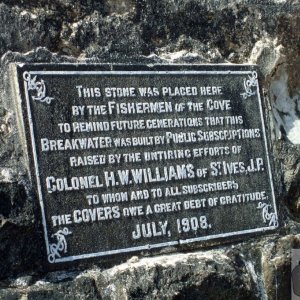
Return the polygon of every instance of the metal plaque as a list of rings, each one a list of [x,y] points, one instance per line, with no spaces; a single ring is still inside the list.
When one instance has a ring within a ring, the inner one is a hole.
[[[49,263],[58,263],[95,257],[118,255],[122,253],[137,252],[217,239],[227,240],[237,236],[276,229],[278,223],[261,99],[256,68],[251,65],[150,65],[111,65],[23,64],[16,67],[19,87],[22,117],[33,181],[41,210],[47,254]]]

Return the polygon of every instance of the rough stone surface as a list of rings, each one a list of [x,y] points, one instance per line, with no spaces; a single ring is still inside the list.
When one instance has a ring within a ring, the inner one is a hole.
[[[244,259],[237,253],[218,251],[187,254],[178,254],[158,257],[157,259],[147,258],[142,259],[134,258],[126,263],[104,271],[93,269],[80,273],[64,274],[60,272],[49,274],[40,280],[28,285],[28,279],[23,279],[13,283],[10,288],[0,291],[0,296],[21,297],[26,295],[29,299],[42,299],[46,297],[53,299],[75,299],[96,299],[260,299],[253,278],[249,274]]]
[[[291,256],[290,249],[300,247],[300,235],[288,235],[273,242],[266,244],[263,249],[262,254],[262,266],[264,279],[265,283],[266,293],[270,299],[290,299],[291,281],[290,282],[291,277],[290,275],[291,269]],[[274,286],[276,287],[274,290]]]
[[[81,0],[71,1],[53,0],[23,1],[5,0],[0,3],[0,225],[0,299],[214,299],[290,299],[290,251],[292,247],[299,247],[300,219],[300,104],[299,60],[300,46],[300,1],[192,0],[177,1],[169,0],[139,1],[129,0]],[[280,230],[271,235],[248,239],[244,242],[216,247],[210,250],[140,259],[134,258],[126,263],[102,270],[96,267],[86,271],[43,273],[43,242],[35,204],[25,166],[26,158],[20,145],[16,116],[9,92],[11,90],[7,70],[9,62],[79,62],[94,62],[197,63],[256,63],[261,67],[265,100],[267,105],[268,127],[272,135],[270,154],[275,163],[274,176],[281,226]]]

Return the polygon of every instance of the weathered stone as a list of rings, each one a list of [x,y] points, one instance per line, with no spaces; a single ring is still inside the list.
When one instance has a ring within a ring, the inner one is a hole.
[[[212,251],[203,253],[183,254],[176,254],[168,256],[162,256],[155,259],[145,258],[137,261],[133,260],[104,271],[93,269],[74,276],[58,279],[54,276],[63,276],[54,273],[51,281],[47,280],[38,281],[34,284],[24,289],[12,288],[0,290],[0,296],[13,297],[24,295],[30,299],[44,299],[48,298],[55,299],[199,299],[259,299],[257,291],[252,276],[249,272],[245,263],[238,254],[231,257],[227,256],[223,251]]]
[[[283,141],[279,141],[276,143],[276,147],[274,147],[274,152],[276,156],[278,167],[283,169],[282,181],[281,185],[283,197],[291,213],[296,217],[298,217],[300,212],[300,196],[299,192],[300,180],[300,175],[299,152],[299,145],[292,145]]]
[[[2,219],[0,227],[0,254],[1,252],[0,263],[1,267],[0,272],[0,278],[6,278],[6,277],[22,273],[29,270],[41,270],[41,259],[44,247],[41,240],[41,235],[38,234],[35,226],[23,226],[19,220],[14,219],[15,225],[9,220]]]
[[[98,292],[96,288],[94,279],[89,277],[79,277],[71,281],[56,283],[56,284],[49,282],[38,281],[33,285],[27,288],[23,287],[18,289],[10,288],[2,290],[0,288],[0,299],[30,299],[34,300],[51,299],[55,299],[59,300],[62,299],[66,300],[77,299],[102,299],[98,296]]]
[[[238,261],[231,260],[221,252],[212,252],[207,253],[181,254],[159,257],[155,259],[150,258],[142,259],[138,262],[132,263],[128,266],[124,264],[105,271],[101,275],[103,283],[100,283],[99,289],[103,299],[197,299],[240,299],[244,297],[248,299],[257,299],[256,291],[254,287],[253,279],[248,275],[245,265],[242,260]]]
[[[2,54],[8,50],[25,52],[42,44],[45,45],[53,45],[53,50],[56,48],[59,31],[59,21],[49,15],[41,10],[33,11],[22,10],[21,8],[13,6],[13,7],[7,6],[1,2],[0,7],[1,28],[0,37],[0,53]]]
[[[0,76],[0,277],[6,279],[1,282],[0,298],[7,299],[56,299],[120,299],[124,298],[167,299],[211,298],[252,299],[288,299],[290,295],[289,256],[290,248],[298,245],[299,223],[299,129],[299,56],[300,48],[299,19],[299,1],[232,1],[203,1],[197,0],[173,1],[169,0],[151,1],[92,1],[77,1],[47,0],[29,1],[3,0],[0,5]],[[268,116],[268,128],[272,133],[271,155],[275,161],[274,177],[280,216],[282,220],[282,229],[275,234],[262,238],[249,239],[233,246],[237,255],[224,255],[227,245],[204,253],[173,255],[164,257],[165,263],[156,257],[128,263],[103,271],[95,269],[81,275],[84,279],[68,276],[65,282],[49,278],[49,284],[41,280],[42,235],[37,229],[40,225],[34,215],[34,208],[28,176],[24,170],[24,154],[20,146],[12,101],[9,95],[9,78],[6,71],[9,62],[92,62],[196,63],[222,62],[241,63],[258,63],[264,76],[262,81]],[[6,277],[14,277],[11,282],[28,273],[34,275],[25,287],[10,285]]]
[[[288,235],[283,237],[272,243],[265,244],[262,250],[262,269],[266,292],[269,299],[290,299],[291,287],[291,248],[300,248],[300,235]]]

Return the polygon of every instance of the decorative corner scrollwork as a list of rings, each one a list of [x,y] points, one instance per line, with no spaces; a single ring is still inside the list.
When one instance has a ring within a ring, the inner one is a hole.
[[[269,226],[272,226],[277,227],[278,225],[278,220],[276,214],[274,212],[272,213],[269,212],[269,208],[271,208],[271,205],[265,203],[259,202],[258,205],[257,209],[262,209],[262,215],[264,223],[268,223],[269,221]]]
[[[48,104],[52,103],[50,102],[55,98],[46,96],[46,88],[44,80],[37,81],[37,76],[34,76],[32,79],[30,73],[26,71],[26,72],[23,73],[23,78],[26,82],[28,91],[31,90],[36,91],[36,96],[32,96],[32,99],[36,101],[42,102],[46,102]]]
[[[66,253],[67,253],[67,242],[65,236],[72,234],[72,232],[66,227],[61,230],[59,230],[55,233],[51,235],[52,238],[56,237],[57,242],[55,243],[50,244],[49,247],[48,261],[51,263],[55,263],[56,259],[61,257],[61,252]]]
[[[253,87],[258,85],[257,74],[256,70],[255,72],[254,70],[251,75],[248,75],[248,79],[246,78],[244,78],[244,84],[245,92],[240,94],[244,99],[246,99],[251,96],[256,94],[256,92],[251,89]]]

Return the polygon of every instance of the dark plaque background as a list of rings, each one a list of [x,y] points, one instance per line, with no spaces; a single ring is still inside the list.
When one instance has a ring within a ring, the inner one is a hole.
[[[115,254],[240,235],[275,229],[278,225],[262,109],[255,66],[214,65],[196,66],[149,66],[95,65],[35,65],[17,66],[19,87],[21,92],[22,108],[33,175],[41,209],[49,263],[56,263],[85,258]],[[144,108],[140,113],[118,112],[115,107],[120,104],[127,108],[129,104],[136,109],[138,103],[160,103],[162,112],[151,113]],[[109,127],[105,130],[76,132],[76,123],[97,122]],[[134,92],[134,96],[109,97],[106,88],[131,88]],[[103,142],[103,147],[98,147],[95,143],[88,149],[80,149],[79,139],[96,137]],[[96,159],[92,165],[72,165],[69,160],[78,161],[78,157],[86,157],[90,161],[92,156],[103,159],[102,164]],[[133,121],[147,125],[143,128],[112,128],[117,124]],[[72,149],[58,150],[47,150],[50,144],[53,139],[52,145],[66,147],[66,140],[73,144]],[[152,128],[158,121],[166,118],[167,128]],[[220,87],[214,95],[205,95],[204,90],[208,93],[207,87]],[[135,137],[142,137],[143,145],[132,146]],[[157,155],[162,150],[160,159],[146,160],[147,155]],[[123,146],[115,147],[115,140],[124,139]],[[90,181],[85,187],[77,186],[80,180]],[[142,96],[138,90],[147,86],[147,95]],[[185,153],[183,158],[171,157],[179,153]],[[78,114],[78,106],[84,107],[83,113]],[[99,111],[97,115],[92,114],[95,105]],[[168,94],[162,95],[163,88],[167,88]],[[193,89],[179,89],[175,87],[193,87]],[[83,95],[83,88],[88,88],[88,92]],[[89,112],[88,106],[93,106]],[[105,197],[111,200],[105,202]]]

